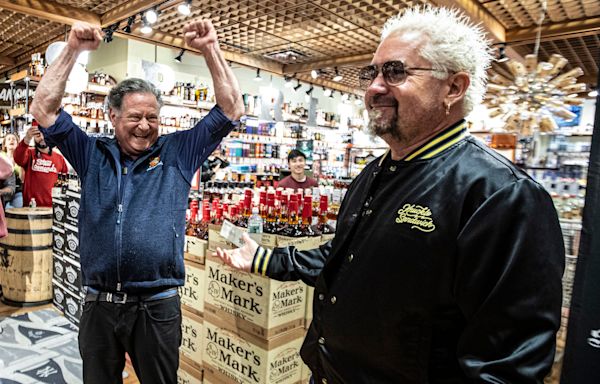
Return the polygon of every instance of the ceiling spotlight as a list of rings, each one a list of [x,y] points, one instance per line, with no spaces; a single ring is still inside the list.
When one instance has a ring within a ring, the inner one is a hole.
[[[287,88],[289,88],[293,87],[293,85],[292,78],[287,76],[284,76],[285,84],[283,85]]]
[[[311,69],[311,76],[314,80],[315,79],[319,77],[319,72],[317,70],[313,69],[312,71]]]
[[[343,77],[339,72],[337,67],[335,67],[335,75],[332,80],[336,82],[342,81]]]
[[[145,34],[149,34],[152,33],[152,28],[145,20],[141,29],[140,28],[141,33]]]
[[[588,95],[590,97],[596,97],[598,96],[598,92],[597,90],[593,90],[589,92]]]
[[[343,95],[342,93],[341,100],[345,102],[347,99],[348,101],[349,95],[344,93]]]
[[[296,92],[300,89],[302,85],[301,84],[299,80],[297,80],[297,85],[293,87],[293,90]]]
[[[356,96],[355,97],[354,104],[358,106],[362,105],[362,101],[361,98],[360,98]]]
[[[335,97],[334,96],[335,91],[332,90],[329,96],[331,98]]]
[[[185,49],[181,49],[180,53],[174,58],[175,61],[179,63],[183,62],[182,61],[182,58],[185,52]]]
[[[191,0],[187,0],[183,3],[179,4],[178,8],[177,9],[179,13],[185,16],[189,15],[191,12]]]
[[[306,91],[306,95],[311,95],[314,89],[314,87],[311,83],[310,86],[308,90]]]
[[[498,55],[496,59],[496,62],[500,63],[508,61],[509,59],[506,55],[505,51],[506,47],[506,44],[504,43],[500,45],[499,46],[498,51]]]
[[[127,25],[121,30],[126,33],[131,33],[131,28],[135,21],[136,16],[134,15],[132,16],[130,16],[127,21]]]
[[[156,22],[158,18],[158,14],[155,8],[153,8],[146,11],[146,13],[144,15],[145,20],[150,24],[152,24]]]
[[[258,81],[256,82],[262,81],[262,78],[260,74],[260,70],[261,69],[257,68],[256,77],[255,76],[254,81]]]
[[[329,97],[331,95],[332,91],[331,89],[324,89],[323,95],[326,97]]]

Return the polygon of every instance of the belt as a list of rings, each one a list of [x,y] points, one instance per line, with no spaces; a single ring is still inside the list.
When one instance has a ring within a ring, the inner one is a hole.
[[[178,294],[177,288],[171,288],[157,293],[149,294],[128,294],[124,292],[101,292],[89,287],[88,286],[85,302],[99,301],[120,304],[139,302],[153,301],[172,297]]]

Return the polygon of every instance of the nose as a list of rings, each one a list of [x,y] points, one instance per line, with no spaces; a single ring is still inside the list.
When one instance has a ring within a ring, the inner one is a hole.
[[[384,78],[381,70],[379,70],[376,77],[367,88],[367,93],[385,93],[387,90],[387,84]]]
[[[140,129],[145,131],[150,129],[150,124],[146,117],[143,117],[140,121],[138,125],[138,126]]]

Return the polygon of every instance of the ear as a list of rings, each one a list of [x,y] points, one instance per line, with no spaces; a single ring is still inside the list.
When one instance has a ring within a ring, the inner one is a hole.
[[[116,125],[117,111],[113,108],[109,108],[109,118],[111,123],[113,127],[116,127]]]
[[[470,84],[470,78],[468,74],[464,72],[458,72],[453,74],[447,79],[448,81],[449,89],[444,101],[446,105],[454,105],[460,102],[464,99],[465,94]]]

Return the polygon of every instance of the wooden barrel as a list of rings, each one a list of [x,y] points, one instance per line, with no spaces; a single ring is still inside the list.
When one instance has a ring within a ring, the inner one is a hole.
[[[27,305],[35,305],[52,301],[52,208],[11,208],[6,210],[5,215],[7,223],[8,235],[0,240],[0,283],[3,295],[2,300],[5,304],[22,306]]]

